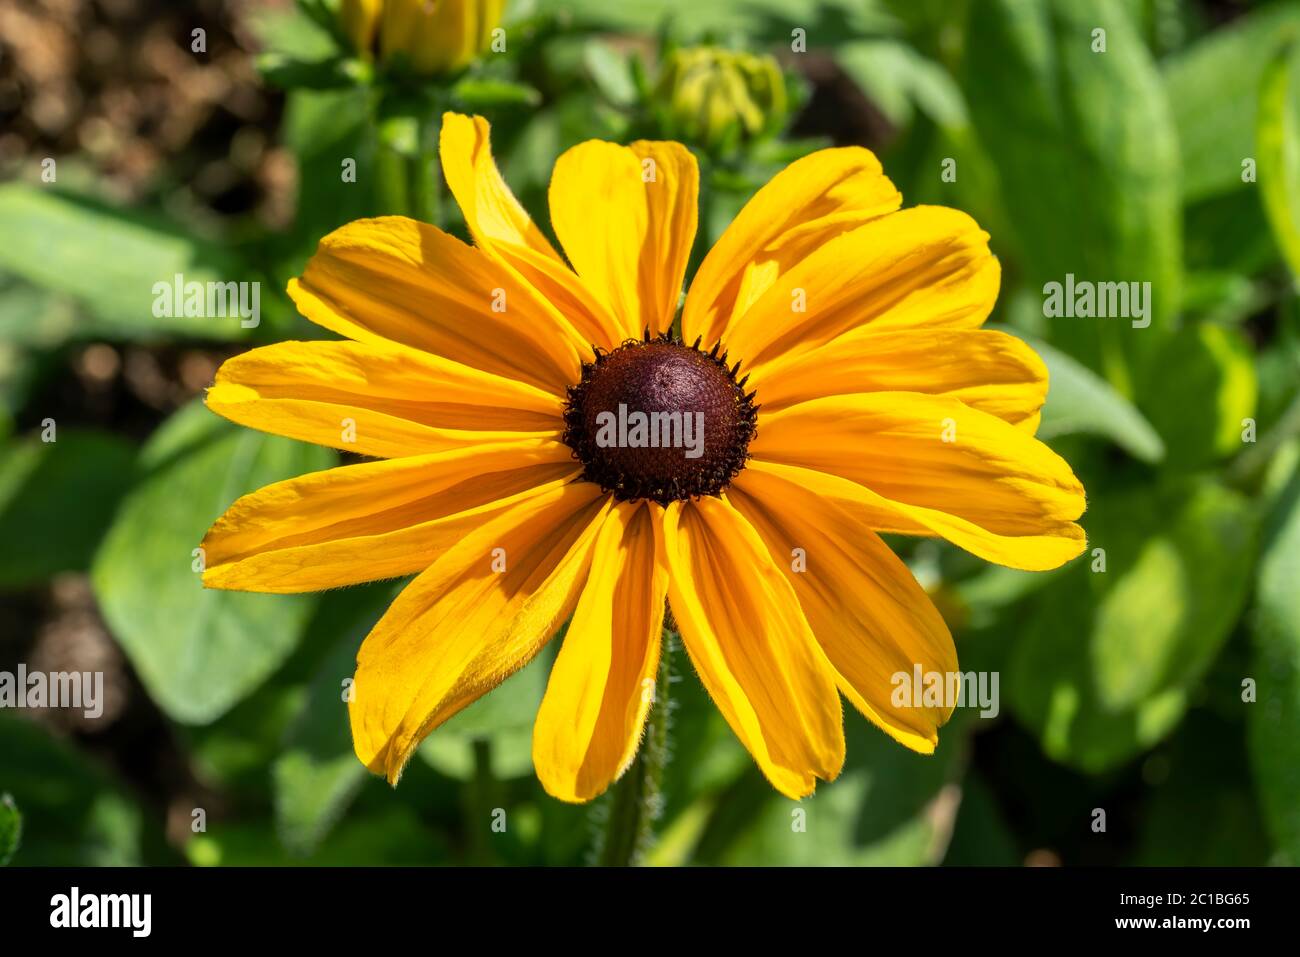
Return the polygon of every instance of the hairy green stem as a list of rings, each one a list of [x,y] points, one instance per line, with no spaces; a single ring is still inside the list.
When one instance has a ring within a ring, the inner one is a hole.
[[[472,742],[473,762],[473,775],[465,794],[465,806],[468,822],[469,861],[475,865],[485,865],[493,863],[494,857],[490,844],[496,786],[492,772],[491,739],[475,737]]]
[[[655,822],[661,809],[661,780],[667,762],[670,712],[671,659],[676,637],[676,625],[666,607],[663,642],[645,734],[639,753],[633,764],[613,788],[609,803],[609,815],[597,857],[600,866],[635,866],[641,862],[653,839]]]
[[[407,158],[397,149],[387,143],[382,136],[376,147],[376,189],[379,212],[391,215],[406,215],[410,209],[411,201],[407,167]]]
[[[443,228],[442,193],[442,176],[438,153],[441,122],[439,104],[440,100],[435,99],[430,116],[421,119],[419,133],[419,149],[417,155],[411,159],[412,203],[411,215],[421,221]]]
[[[377,137],[376,154],[377,198],[381,213],[407,216],[442,227],[442,182],[438,151],[440,128],[440,109],[446,97],[438,91],[426,91],[421,97],[377,105],[376,126]]]

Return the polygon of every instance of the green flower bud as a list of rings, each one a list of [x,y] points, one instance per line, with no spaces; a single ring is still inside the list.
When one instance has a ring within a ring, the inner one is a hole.
[[[714,47],[694,47],[674,50],[665,60],[655,91],[655,110],[667,135],[694,143],[712,152],[728,152],[740,145],[772,134],[782,126],[789,110],[784,77],[776,60],[769,55],[757,55]]]

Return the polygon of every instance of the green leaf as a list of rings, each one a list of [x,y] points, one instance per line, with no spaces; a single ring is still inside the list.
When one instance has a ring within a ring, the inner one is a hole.
[[[22,810],[22,844],[13,861],[21,866],[130,866],[140,864],[143,823],[140,808],[107,773],[76,750],[31,721],[0,712],[0,754],[4,754],[3,787]]]
[[[968,773],[962,783],[962,798],[953,831],[952,839],[943,860],[944,866],[1017,866],[1022,860],[1013,832],[1009,827],[993,793],[976,773]]]
[[[322,60],[303,60],[279,54],[263,54],[257,61],[258,71],[268,84],[283,89],[293,89],[298,88],[324,90],[344,88],[366,82],[371,71],[369,64],[352,57],[337,56]]]
[[[619,32],[653,34],[667,23],[673,35],[694,42],[701,41],[706,33],[722,37],[741,36],[753,41],[768,40],[790,42],[790,29],[795,26],[805,29],[810,47],[817,43],[816,39],[866,35],[896,26],[893,18],[873,5],[855,0],[676,0],[643,0],[637,3],[612,3],[607,0],[535,0],[535,9],[542,14],[552,14],[583,25],[610,28]]]
[[[313,641],[332,642],[334,647],[319,669],[309,689],[306,700],[289,733],[287,745],[273,768],[276,826],[282,842],[293,854],[311,855],[346,810],[369,774],[354,753],[347,711],[344,682],[353,676],[358,648],[392,597],[389,586],[325,595],[317,619],[323,623],[322,633],[313,632]]]
[[[1207,465],[1241,450],[1244,420],[1255,415],[1257,392],[1254,354],[1250,343],[1239,329],[1207,323],[1200,323],[1182,328],[1163,343],[1140,390],[1139,405],[1163,439],[1168,452],[1166,463],[1175,468],[1192,469]]]
[[[1186,268],[1193,271],[1226,270],[1253,277],[1274,271],[1280,259],[1261,201],[1261,194],[1230,193],[1201,201],[1186,208],[1184,226]],[[1190,311],[1198,305],[1194,300],[1189,304],[1185,294],[1184,305]]]
[[[632,69],[628,56],[598,39],[592,39],[584,46],[583,57],[584,65],[594,84],[601,94],[613,104],[626,107],[636,102],[638,94]]]
[[[1188,203],[1244,189],[1242,160],[1253,157],[1261,79],[1291,30],[1300,28],[1300,7],[1288,2],[1259,6],[1223,28],[1211,31],[1191,46],[1163,61],[1163,72],[1183,157],[1183,196]]]
[[[541,94],[531,86],[502,80],[483,78],[468,78],[456,84],[452,91],[458,107],[466,111],[487,111],[509,107],[537,106],[541,101]]]
[[[393,800],[366,815],[353,814],[307,857],[286,856],[278,844],[274,830],[266,820],[209,822],[208,832],[191,837],[185,848],[186,857],[196,866],[254,867],[311,866],[355,867],[360,866],[425,866],[453,863],[446,842],[412,809]]]
[[[1184,305],[1187,313],[1200,315],[1205,322],[1227,325],[1236,325],[1269,306],[1272,299],[1264,284],[1253,281],[1247,276],[1235,271],[1204,270],[1188,275],[1185,287]]]
[[[59,346],[75,332],[79,322],[78,311],[73,301],[65,296],[60,296],[12,276],[0,274],[0,341],[7,345],[16,345],[45,349]]]
[[[1181,218],[1178,143],[1166,95],[1150,55],[1124,6],[1111,0],[1082,4],[1074,0],[988,0],[969,19],[965,91],[978,137],[995,162],[1005,206],[1031,286],[1065,281],[1068,273],[1089,282],[1151,282],[1151,329],[1135,329],[1120,319],[1061,319],[1052,321],[1051,340],[1123,389],[1130,359],[1141,356],[1175,320],[1181,299]],[[1106,52],[1093,52],[1094,30],[1105,29]],[[995,250],[1008,237],[994,236]]]
[[[280,840],[291,853],[305,855],[312,853],[343,814],[365,781],[367,770],[351,752],[337,754],[327,759],[295,748],[277,760],[274,767],[275,807],[277,830]]]
[[[1205,709],[1194,710],[1172,740],[1153,754],[1146,767],[1142,817],[1134,863],[1138,866],[1192,867],[1205,866],[1259,866],[1268,862],[1268,845],[1257,803],[1249,787],[1250,777],[1240,723],[1230,723]],[[1235,697],[1238,716],[1242,706]]]
[[[313,604],[313,598],[206,590],[192,564],[205,531],[237,497],[274,482],[329,466],[335,459],[330,451],[236,427],[215,416],[197,401],[179,411],[163,425],[142,450],[138,466],[144,478],[126,498],[93,564],[92,580],[105,617],[155,702],[177,721],[199,724],[213,721],[260,684],[295,647]]]
[[[1239,494],[1207,482],[1167,495],[1139,495],[1134,499],[1105,504],[1098,530],[1108,538],[1093,537],[1094,546],[1107,547],[1108,566],[1116,575],[1095,611],[1092,652],[1103,703],[1120,709],[1173,686],[1187,686],[1204,675],[1234,624],[1245,600],[1256,543],[1256,517],[1248,502]],[[1154,521],[1156,528],[1134,535],[1134,530]]]
[[[292,667],[291,661],[277,669],[272,677],[210,724],[177,726],[176,735],[196,775],[210,787],[216,788],[233,800],[265,801],[270,784],[268,770],[281,752],[286,733],[306,697],[305,683],[292,681],[284,672]],[[314,615],[310,623],[318,622],[318,615]],[[313,633],[309,624],[307,634]]]
[[[298,272],[323,236],[350,221],[374,214],[376,172],[374,138],[368,119],[367,91],[360,89],[317,91],[298,88],[288,95],[282,133],[285,142],[299,163],[298,216],[295,237],[300,243],[291,273]],[[344,163],[350,159],[355,163],[355,183],[344,180]]]
[[[1258,701],[1248,705],[1250,755],[1266,824],[1275,844],[1291,865],[1300,864],[1300,764],[1300,586],[1300,471],[1296,468],[1268,523],[1271,533],[1262,554],[1257,587],[1257,604],[1253,627],[1254,648],[1253,677],[1257,684]]]
[[[936,864],[943,858],[961,796],[956,782],[964,746],[961,733],[950,723],[937,754],[928,757],[905,750],[854,712],[846,715],[847,758],[844,772],[833,782],[819,784],[815,794],[796,803],[779,796],[755,771],[744,779],[745,791],[728,792],[721,798],[696,856],[699,863],[750,866],[906,866]]]
[[[1261,80],[1256,137],[1259,182],[1266,214],[1278,246],[1296,281],[1300,285],[1300,94],[1296,91],[1300,83],[1300,44],[1292,43],[1277,54],[1267,67]]]
[[[1047,440],[1063,435],[1086,433],[1109,439],[1139,460],[1154,464],[1164,459],[1165,447],[1158,433],[1134,406],[1103,379],[1066,354],[1042,342],[1025,337],[1049,368],[1049,391],[1037,437]]]
[[[120,499],[132,482],[135,450],[130,442],[109,433],[66,430],[55,433],[56,441],[47,443],[35,438],[8,441],[0,452],[0,540],[11,544],[0,555],[0,587],[18,587],[42,581],[59,572],[86,569]]]
[[[0,339],[0,438],[6,437],[12,432],[14,415],[22,406],[35,378],[34,362],[28,352]]]
[[[338,49],[341,39],[337,26],[339,0],[310,0],[298,4],[298,9],[259,5],[248,11],[247,21],[256,36],[259,48],[268,53],[305,60],[323,59]]]
[[[1205,674],[1235,622],[1246,597],[1256,542],[1257,517],[1245,498],[1208,481],[1182,481],[1159,488],[1141,487],[1097,499],[1083,521],[1089,532],[1089,551],[1038,595],[1008,669],[1007,692],[1014,714],[1037,733],[1046,753],[1054,759],[1094,774],[1116,767],[1162,739],[1177,724],[1186,709],[1188,692]]]
[[[24,239],[0,244],[0,270],[7,270],[43,288],[73,296],[87,309],[93,319],[79,330],[83,334],[130,338],[182,334],[197,338],[226,340],[246,338],[250,331],[238,315],[206,317],[154,316],[154,308],[164,286],[172,287],[178,274],[185,283],[219,283],[256,281],[258,276],[218,244],[200,240],[170,224],[136,212],[115,209],[88,197],[73,196],[20,183],[0,185],[0,234]],[[171,312],[182,312],[183,303],[172,304]]]
[[[297,0],[296,5],[299,10],[316,25],[320,27],[326,32],[332,34],[339,32],[339,23],[342,0]],[[263,15],[263,20],[271,19],[271,23],[263,23],[259,29],[259,38],[265,39],[267,31],[274,31],[278,25],[270,18]]]
[[[0,866],[5,866],[12,860],[13,856],[20,846],[22,834],[22,816],[11,795],[6,793],[0,796]]]
[[[911,124],[916,110],[920,110],[941,127],[963,128],[968,121],[966,105],[960,89],[952,77],[942,65],[921,55],[909,44],[889,38],[874,38],[841,44],[836,51],[836,60],[895,126],[905,127]]]
[[[671,722],[669,727],[671,751],[663,776],[663,791],[667,798],[663,823],[668,826],[673,816],[701,797],[712,797],[737,780],[744,772],[753,768],[753,760],[740,743],[692,669],[679,637],[674,637],[675,649],[670,689]]]

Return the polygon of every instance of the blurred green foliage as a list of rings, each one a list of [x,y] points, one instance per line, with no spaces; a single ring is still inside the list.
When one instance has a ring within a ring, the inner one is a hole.
[[[279,480],[329,467],[337,461],[331,451],[237,427],[215,416],[197,402],[178,411],[141,447],[137,463],[141,475],[122,503],[91,567],[92,580],[105,618],[156,703],[173,719],[201,725],[218,717],[255,688],[287,657],[299,638],[311,612],[312,600],[293,596],[283,601],[270,596],[205,589],[201,585],[202,555],[197,546],[212,521],[209,512],[222,509],[238,497]]]
[[[297,163],[296,217],[275,231],[235,216],[196,226],[176,221],[161,201],[122,207],[105,201],[87,162],[68,156],[58,186],[30,177],[0,187],[0,586],[8,608],[28,611],[57,573],[89,574],[102,617],[138,682],[132,720],[163,731],[105,747],[89,732],[64,741],[20,715],[0,714],[0,858],[26,864],[586,863],[608,804],[579,809],[548,800],[532,776],[529,736],[551,658],[545,656],[431,736],[395,792],[367,774],[351,753],[343,693],[357,647],[394,592],[392,583],[298,598],[203,591],[192,562],[205,528],[238,496],[273,481],[334,464],[334,453],[232,427],[190,402],[144,431],[59,423],[56,443],[41,441],[42,420],[73,355],[89,343],[210,349],[318,335],[278,293],[330,229],[386,208],[378,170],[388,149],[446,229],[465,231],[419,158],[429,119],[446,107],[487,112],[505,178],[541,224],[553,160],[579,140],[657,135],[659,59],[666,51],[701,43],[778,57],[791,95],[791,117],[777,138],[701,144],[703,241],[715,239],[747,197],[781,166],[839,136],[818,99],[839,88],[841,112],[867,104],[885,169],[912,202],[968,209],[990,233],[1005,274],[994,323],[1028,339],[1046,359],[1053,381],[1040,433],[1072,463],[1089,491],[1089,551],[1063,570],[1037,576],[986,566],[935,542],[894,542],[929,583],[952,625],[964,667],[1002,675],[1003,713],[989,721],[959,712],[932,759],[901,750],[850,710],[848,763],[841,779],[797,806],[772,793],[677,655],[672,747],[652,864],[1013,864],[1044,848],[1070,863],[1223,864],[1300,863],[1300,138],[1300,1],[1227,5],[1206,0],[642,0],[520,0],[510,6],[510,48],[437,91],[380,83],[341,48],[327,0],[255,14],[264,81],[285,91],[276,137]],[[154,318],[151,287],[179,272],[188,279],[261,280],[263,321]],[[1065,279],[1151,282],[1152,324],[1043,317],[1043,285]],[[156,746],[181,773],[141,770]],[[1114,808],[1108,834],[1089,830],[1092,808]],[[494,808],[509,815],[505,834],[489,829]],[[791,46],[801,30],[816,71]],[[356,161],[356,182],[340,180],[342,161]],[[191,828],[191,809],[205,809],[206,829]]]

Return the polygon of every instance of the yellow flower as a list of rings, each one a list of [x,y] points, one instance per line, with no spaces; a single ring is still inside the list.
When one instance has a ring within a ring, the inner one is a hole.
[[[489,48],[493,31],[501,21],[506,0],[344,0],[339,11],[343,30],[359,54],[369,59],[377,38],[381,60],[386,63],[403,60],[412,71],[423,76],[452,73],[463,68]]]
[[[667,128],[677,135],[712,150],[738,144],[773,131],[783,123],[787,108],[785,80],[774,57],[710,47],[675,49],[668,57],[656,87],[656,94]]]
[[[416,574],[360,647],[350,712],[356,754],[394,783],[424,736],[522,666],[570,619],[534,728],[533,761],[547,792],[569,802],[599,795],[632,761],[649,707],[666,597],[697,675],[774,787],[793,798],[838,775],[845,754],[840,695],[905,747],[931,753],[952,707],[896,707],[891,676],[957,669],[953,639],[928,597],[877,532],[940,536],[985,559],[1020,569],[1053,569],[1082,552],[1084,491],[1065,462],[1034,437],[1048,378],[1039,357],[1013,336],[980,329],[998,294],[999,266],[981,229],[963,212],[937,207],[909,208],[865,148],[825,149],[791,164],[753,197],[698,268],[680,319],[684,344],[662,338],[672,327],[697,222],[697,165],[676,142],[583,143],[560,156],[550,185],[550,216],[567,264],[512,195],[493,162],[486,120],[446,114],[441,137],[442,170],[477,245],[401,216],[356,221],[327,236],[289,292],[302,314],[345,340],[277,343],[226,361],[206,399],[210,408],[239,424],[376,458],[275,484],[239,499],[205,537],[207,586],[283,594]],[[599,440],[614,413],[681,413],[681,443],[657,447]],[[702,413],[702,453],[691,458],[685,423]]]

